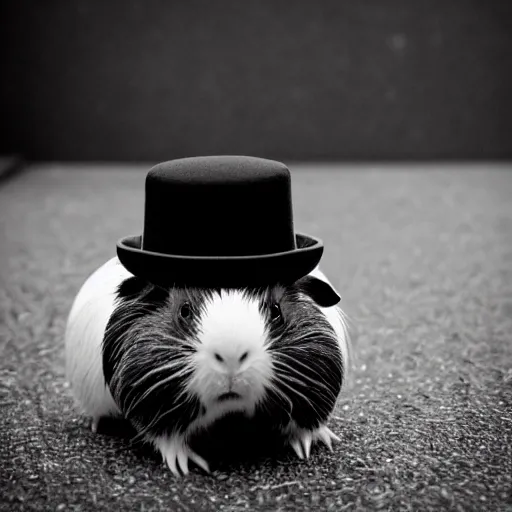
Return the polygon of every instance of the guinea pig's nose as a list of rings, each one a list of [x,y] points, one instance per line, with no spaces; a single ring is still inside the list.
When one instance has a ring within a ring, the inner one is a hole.
[[[229,354],[217,352],[213,353],[215,358],[223,367],[232,372],[238,371],[240,367],[247,358],[249,354],[247,350],[240,354]]]

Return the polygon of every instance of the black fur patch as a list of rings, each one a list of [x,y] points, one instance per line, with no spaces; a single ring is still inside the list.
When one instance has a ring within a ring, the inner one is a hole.
[[[162,435],[166,433],[181,432],[196,418],[200,411],[199,400],[184,393],[186,382],[192,372],[182,372],[187,366],[187,356],[195,350],[192,341],[197,335],[199,317],[205,299],[211,291],[175,288],[171,290],[154,286],[133,276],[122,283],[118,291],[117,306],[108,323],[103,342],[103,366],[105,378],[114,398],[124,415],[137,429],[140,434]],[[192,314],[185,319],[180,316],[180,308],[185,303],[189,304]]]
[[[304,289],[299,284],[287,287],[262,301],[263,307],[275,301],[279,302],[282,314],[277,320],[271,320],[267,314],[267,320],[271,341],[268,347],[275,365],[273,384],[272,389],[268,390],[267,397],[260,407],[260,413],[269,418],[279,428],[284,428],[292,418],[299,427],[309,429],[316,428],[327,420],[334,407],[344,379],[343,361],[336,335],[332,327],[308,296],[304,296]]]
[[[117,293],[117,306],[110,318],[106,328],[103,344],[103,369],[106,382],[109,385],[118,362],[119,356],[121,352],[123,337],[138,320],[148,313],[155,311],[165,304],[169,294],[167,290],[155,287],[138,277],[130,277],[119,285]]]

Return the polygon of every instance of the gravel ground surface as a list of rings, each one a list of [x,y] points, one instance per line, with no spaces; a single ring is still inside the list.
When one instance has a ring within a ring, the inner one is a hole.
[[[88,274],[115,253],[115,240],[142,229],[143,183],[148,166],[85,166],[80,165],[35,165],[0,186],[0,356],[0,510],[266,510],[512,510],[512,166],[307,166],[291,164],[296,226],[323,239],[326,245],[322,267],[343,295],[343,307],[350,317],[354,357],[352,376],[329,425],[342,439],[333,453],[316,447],[309,462],[299,461],[291,451],[262,438],[248,425],[222,425],[202,444],[212,456],[212,475],[194,469],[188,478],[176,480],[153,453],[130,444],[129,432],[120,425],[105,425],[101,434],[91,434],[88,421],[75,407],[63,374],[63,328],[73,297]]]

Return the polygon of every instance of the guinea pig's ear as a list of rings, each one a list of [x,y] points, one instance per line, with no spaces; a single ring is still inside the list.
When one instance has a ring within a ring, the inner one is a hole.
[[[301,291],[313,299],[313,301],[322,307],[330,307],[339,303],[341,299],[339,295],[329,282],[323,280],[319,277],[312,275],[308,275],[298,280],[296,283]]]

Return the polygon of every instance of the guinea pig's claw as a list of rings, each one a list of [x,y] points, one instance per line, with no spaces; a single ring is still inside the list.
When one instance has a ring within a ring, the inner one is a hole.
[[[299,458],[303,460],[304,456],[301,444],[299,440],[298,439],[294,439],[290,443],[293,449]]]
[[[182,437],[176,436],[172,438],[162,438],[157,441],[157,445],[162,455],[164,461],[174,476],[178,477],[189,474],[188,463],[189,459],[204,470],[206,472],[210,473],[208,464],[205,460],[188,447]]]
[[[296,433],[295,437],[290,442],[293,449],[300,459],[309,459],[311,448],[313,442],[320,441],[324,443],[331,452],[333,451],[332,442],[333,440],[339,442],[341,441],[339,437],[334,434],[327,426],[322,426],[317,429],[312,431],[306,430],[302,430]]]
[[[208,463],[201,457],[191,450],[189,448],[189,452],[188,457],[197,465],[202,468],[205,472],[209,473],[210,471]]]
[[[301,459],[308,459],[310,455],[311,447],[313,439],[312,433],[309,431],[304,431],[296,438],[291,441],[291,445],[297,455]]]
[[[332,444],[332,440],[339,442],[342,440],[332,432],[328,427],[324,426],[318,429],[317,434],[318,439],[322,441],[328,448],[331,452],[333,451]]]
[[[187,475],[189,473],[188,466],[188,458],[186,453],[182,450],[183,451],[178,452],[177,458],[178,462],[178,464],[183,474],[183,475]]]
[[[100,419],[98,418],[92,418],[90,426],[92,433],[96,434],[98,430],[98,427]]]

